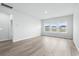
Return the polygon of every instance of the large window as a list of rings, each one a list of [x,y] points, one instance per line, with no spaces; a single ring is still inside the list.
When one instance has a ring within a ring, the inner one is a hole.
[[[57,24],[52,25],[54,24],[51,25],[51,24],[44,26],[45,31],[49,32],[47,31],[52,32],[61,32],[59,33],[64,32],[66,33],[67,31],[67,24],[65,23],[58,23],[60,24],[55,23]]]

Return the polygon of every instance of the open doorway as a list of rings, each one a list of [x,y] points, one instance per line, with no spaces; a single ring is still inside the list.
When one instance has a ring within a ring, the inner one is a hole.
[[[8,40],[12,41],[12,10],[10,8],[5,5],[1,3],[0,6],[0,41],[2,42],[3,41],[7,41]]]
[[[10,17],[11,17],[11,16],[5,13],[1,12],[0,13],[0,41],[12,40],[12,21]]]

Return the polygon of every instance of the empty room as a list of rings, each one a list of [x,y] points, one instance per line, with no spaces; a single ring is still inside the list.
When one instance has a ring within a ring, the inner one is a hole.
[[[79,26],[78,28],[79,22],[78,24],[79,20],[79,4],[77,3],[0,3],[0,56],[79,56]]]

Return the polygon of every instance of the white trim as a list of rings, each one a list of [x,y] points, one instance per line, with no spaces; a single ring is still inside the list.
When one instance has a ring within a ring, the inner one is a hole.
[[[12,40],[10,39],[1,39],[0,42],[3,41]]]
[[[33,36],[21,39],[14,39],[11,41],[16,42],[24,40],[31,39],[37,37],[41,36],[40,35],[38,36]]]

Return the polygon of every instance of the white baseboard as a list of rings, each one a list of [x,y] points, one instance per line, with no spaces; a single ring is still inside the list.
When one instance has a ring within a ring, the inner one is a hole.
[[[1,39],[0,41],[5,41],[10,40],[12,39]]]
[[[41,35],[38,36],[32,36],[24,38],[17,39],[13,39],[13,42],[16,42],[28,39],[38,37]]]

